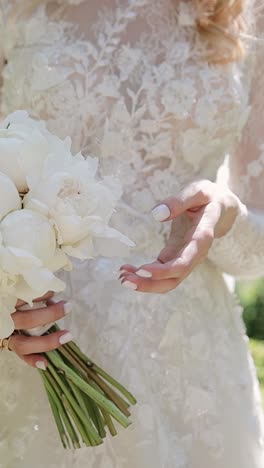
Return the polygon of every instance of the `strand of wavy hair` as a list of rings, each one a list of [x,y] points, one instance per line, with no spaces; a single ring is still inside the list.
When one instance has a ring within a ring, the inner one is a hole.
[[[221,64],[242,60],[245,53],[245,47],[240,35],[246,28],[246,24],[244,19],[244,15],[246,4],[246,0],[194,0],[196,4],[198,12],[197,27],[200,34],[207,44],[207,49],[206,58],[210,63]]]

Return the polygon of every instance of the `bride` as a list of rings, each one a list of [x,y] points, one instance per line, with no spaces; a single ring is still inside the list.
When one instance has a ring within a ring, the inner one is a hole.
[[[113,223],[137,243],[130,257],[121,252],[118,260],[103,259],[80,264],[68,280],[68,288],[61,302],[48,301],[48,309],[13,313],[16,329],[32,328],[65,317],[65,330],[46,337],[11,336],[9,343],[13,353],[1,353],[0,416],[0,467],[7,468],[249,468],[264,467],[264,428],[259,389],[241,317],[241,309],[229,289],[223,273],[244,277],[260,276],[264,271],[264,216],[263,212],[264,138],[263,127],[264,65],[260,1],[226,0],[57,0],[0,0],[1,27],[2,87],[1,112],[3,116],[17,109],[27,109],[33,117],[44,119],[50,129],[60,137],[72,136],[74,150],[100,157],[102,172],[117,174],[124,185],[124,194]],[[46,363],[41,353],[71,339],[72,335],[86,352],[126,385],[138,398],[132,426],[98,448],[62,451],[38,373],[24,364],[17,355],[33,367],[45,368]]]

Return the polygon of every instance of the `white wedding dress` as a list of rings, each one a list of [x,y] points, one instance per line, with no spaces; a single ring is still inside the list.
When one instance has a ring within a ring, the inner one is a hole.
[[[0,0],[1,22],[2,91],[1,114],[5,115],[17,109],[26,109],[35,117],[45,119],[49,128],[61,137],[71,136],[74,150],[100,157],[102,172],[118,174],[124,186],[124,195],[114,219],[114,225],[135,241],[137,245],[130,258],[102,259],[78,265],[68,281],[69,287],[63,296],[74,301],[75,309],[66,324],[84,351],[125,384],[137,396],[138,404],[133,410],[133,424],[97,448],[66,451],[62,449],[39,375],[11,353],[2,353],[0,363],[0,468],[189,468],[264,468],[264,430],[260,394],[238,303],[227,287],[223,272],[236,276],[259,276],[264,273],[264,161],[264,52],[261,58],[262,41],[246,38],[249,53],[244,63],[210,67],[201,57],[203,46],[196,31],[194,2],[169,0],[61,0],[57,2],[41,0]],[[122,288],[117,280],[119,267],[124,261],[139,265],[155,258],[163,246],[169,228],[151,219],[150,210],[160,200],[179,191],[191,181],[204,178],[215,180],[218,169],[228,154],[231,168],[230,186],[249,207],[239,217],[228,235],[214,243],[207,260],[176,290],[166,295],[146,295]],[[259,5],[249,1],[248,22],[253,24],[255,16],[260,17]]]

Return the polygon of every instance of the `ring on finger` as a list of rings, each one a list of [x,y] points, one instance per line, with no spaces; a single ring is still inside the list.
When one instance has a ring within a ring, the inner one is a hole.
[[[1,351],[5,350],[12,351],[12,350],[9,345],[10,340],[13,335],[11,335],[7,338],[0,339],[0,349]]]

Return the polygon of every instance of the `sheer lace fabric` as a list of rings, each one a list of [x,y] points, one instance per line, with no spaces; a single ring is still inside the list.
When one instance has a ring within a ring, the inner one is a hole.
[[[248,75],[251,75],[250,112],[248,120],[237,147],[229,157],[229,169],[228,184],[246,205],[241,207],[241,214],[230,233],[226,237],[215,242],[209,256],[221,269],[235,276],[246,277],[257,276],[263,274],[263,260],[262,262],[264,220],[263,216],[264,170],[263,122],[262,118],[263,112],[263,105],[264,83],[263,79],[264,67],[264,58],[263,15],[263,6],[259,11],[260,16],[257,34],[258,39],[254,57],[256,67],[252,67],[252,72],[248,71]]]
[[[124,183],[124,196],[114,220],[116,226],[136,241],[137,247],[128,261],[139,264],[155,257],[164,244],[168,228],[153,221],[148,212],[158,201],[178,191],[191,181],[203,178],[215,179],[218,169],[228,153],[232,171],[229,183],[249,209],[257,208],[257,215],[241,204],[241,215],[229,236],[214,243],[209,260],[201,266],[176,290],[165,296],[146,296],[123,290],[114,278],[123,260],[100,260],[78,265],[68,284],[66,295],[75,302],[75,310],[67,324],[84,350],[125,383],[138,396],[139,404],[134,411],[133,426],[95,450],[83,449],[74,453],[62,451],[38,376],[11,355],[1,356],[1,419],[5,421],[0,439],[0,468],[41,468],[142,468],[149,465],[155,468],[249,468],[261,468],[263,464],[263,423],[258,385],[243,328],[240,309],[229,292],[222,277],[223,270],[238,274],[262,274],[264,269],[263,184],[263,149],[261,139],[261,72],[254,72],[255,52],[242,64],[213,68],[200,59],[204,47],[194,29],[196,12],[192,2],[133,0],[37,2],[22,2],[1,0],[2,88],[1,113],[6,114],[18,108],[27,108],[33,116],[45,119],[50,129],[62,137],[72,136],[74,150],[100,157],[102,172],[116,173]],[[252,102],[252,113],[250,99],[251,90],[257,90]]]

